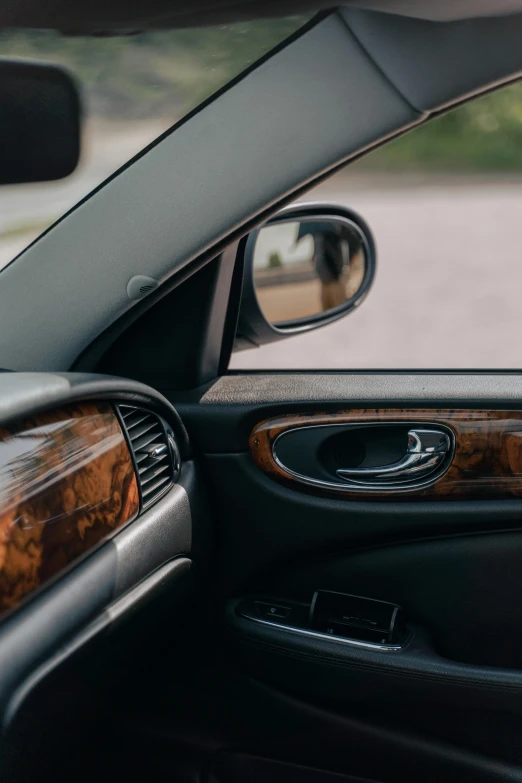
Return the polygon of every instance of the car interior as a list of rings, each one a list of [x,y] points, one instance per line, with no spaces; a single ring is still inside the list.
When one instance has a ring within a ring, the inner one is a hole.
[[[229,371],[230,355],[346,318],[370,293],[378,262],[378,241],[361,215],[334,203],[294,203],[312,187],[377,147],[478,96],[521,78],[522,3],[517,0],[355,0],[335,9],[320,0],[151,2],[90,4],[29,1],[0,4],[0,28],[57,30],[65,36],[98,36],[309,13],[300,29],[176,124],[57,221],[0,272],[0,745],[0,781],[239,783],[441,783],[504,783],[522,780],[522,569],[522,375],[517,371]],[[81,146],[81,97],[74,79],[59,67],[0,60],[0,184],[58,180],[76,168]],[[312,273],[320,278],[321,307],[307,303],[287,317],[269,291],[281,284],[311,286]],[[269,235],[285,241],[292,234],[314,257],[270,253]]]

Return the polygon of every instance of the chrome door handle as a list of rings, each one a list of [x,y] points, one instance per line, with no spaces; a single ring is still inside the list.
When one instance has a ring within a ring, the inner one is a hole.
[[[377,467],[367,467],[348,469],[338,469],[336,472],[339,477],[350,483],[363,484],[371,488],[377,485],[413,482],[431,474],[438,470],[447,458],[452,448],[452,442],[449,434],[440,430],[415,428],[408,431],[408,446],[405,456],[397,462]]]

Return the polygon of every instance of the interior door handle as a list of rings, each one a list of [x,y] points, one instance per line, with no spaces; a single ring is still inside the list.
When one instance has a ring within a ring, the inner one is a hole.
[[[431,474],[439,469],[447,458],[451,448],[451,440],[448,433],[433,428],[427,429],[413,428],[408,431],[408,444],[407,451],[404,457],[394,463],[382,466],[341,469],[336,470],[338,476],[347,482],[370,487],[384,484],[413,482]]]

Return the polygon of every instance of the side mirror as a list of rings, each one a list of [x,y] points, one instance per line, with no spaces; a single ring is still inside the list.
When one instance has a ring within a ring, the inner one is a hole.
[[[78,162],[80,151],[80,131],[81,117],[79,92],[73,79],[63,68],[43,63],[0,58],[0,185],[7,185],[60,179],[73,172]]]
[[[346,315],[360,305],[372,285],[376,267],[375,243],[369,227],[355,212],[340,206],[313,203],[293,206],[283,210],[263,226],[249,234],[244,245],[244,271],[242,296],[236,337],[235,350],[241,350],[283,339],[288,336],[322,326]]]

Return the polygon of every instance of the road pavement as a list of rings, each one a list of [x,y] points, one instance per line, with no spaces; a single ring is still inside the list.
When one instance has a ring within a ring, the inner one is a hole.
[[[357,310],[335,323],[312,332],[256,349],[235,354],[232,369],[273,369],[522,368],[522,181],[494,178],[424,177],[350,177],[348,171],[323,185],[303,200],[323,199],[344,204],[357,210],[371,226],[378,246],[378,268],[373,289]]]

